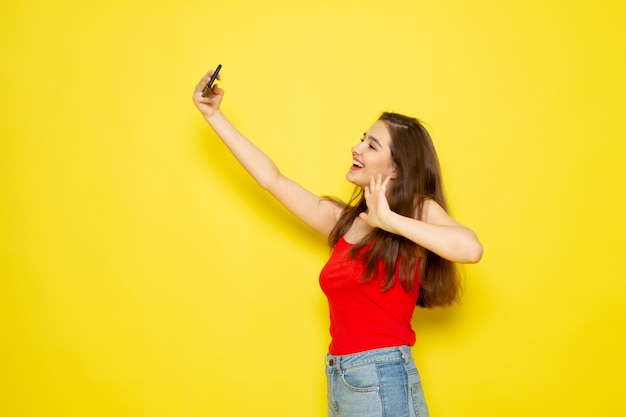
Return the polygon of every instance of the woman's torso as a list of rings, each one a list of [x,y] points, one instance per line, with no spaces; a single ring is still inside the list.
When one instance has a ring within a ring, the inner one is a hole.
[[[349,253],[353,246],[367,235],[372,228],[358,217],[350,229],[336,244],[328,261],[320,273],[320,285],[328,298],[330,314],[330,328],[332,340],[329,350],[331,354],[342,355],[380,348],[405,345],[412,346],[415,341],[415,334],[411,325],[411,319],[419,293],[419,286],[417,277],[414,291],[406,292],[397,278],[389,290],[382,292],[382,283],[385,277],[384,270],[381,266],[374,278],[366,282],[360,282],[365,270],[360,258],[352,258]]]

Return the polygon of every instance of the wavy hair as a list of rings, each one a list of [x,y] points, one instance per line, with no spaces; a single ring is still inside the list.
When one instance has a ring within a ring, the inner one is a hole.
[[[397,276],[406,292],[414,289],[419,279],[420,291],[417,305],[424,308],[443,307],[448,306],[458,300],[460,289],[458,272],[455,264],[401,236],[376,228],[351,249],[351,256],[361,258],[365,266],[365,273],[360,282],[371,281],[382,263],[386,276],[382,285],[382,292],[392,288]],[[401,215],[422,220],[424,205],[427,200],[433,200],[447,211],[447,204],[444,196],[441,172],[437,155],[430,135],[418,119],[394,113],[383,112],[378,119],[386,124],[391,137],[391,156],[395,169],[395,177],[388,185],[387,199],[391,210]],[[358,215],[368,208],[361,188],[357,187],[328,238],[331,248],[347,232]]]

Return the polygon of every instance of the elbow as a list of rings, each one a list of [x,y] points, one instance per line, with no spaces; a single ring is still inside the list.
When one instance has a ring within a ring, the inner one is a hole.
[[[273,194],[273,192],[281,178],[281,174],[278,170],[274,170],[276,171],[265,172],[259,175],[255,175],[254,178],[258,185],[263,189]]]
[[[462,264],[473,264],[477,263],[482,259],[483,253],[483,247],[476,235],[473,232],[469,231],[463,237],[462,239],[457,240],[454,246],[454,255],[447,259]]]
[[[478,263],[482,259],[483,253],[483,247],[481,243],[477,240],[467,247],[466,250],[463,263],[473,264]]]
[[[264,178],[260,177],[262,178],[255,178],[256,183],[260,186],[263,190],[271,192],[273,187],[273,183],[271,180]]]

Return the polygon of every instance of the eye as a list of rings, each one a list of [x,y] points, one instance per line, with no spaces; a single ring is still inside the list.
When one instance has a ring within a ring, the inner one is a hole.
[[[370,140],[368,144],[368,148],[373,150],[377,150],[377,149],[374,145],[372,141]],[[360,138],[360,142],[362,143],[367,140],[366,139],[367,135],[365,134]]]

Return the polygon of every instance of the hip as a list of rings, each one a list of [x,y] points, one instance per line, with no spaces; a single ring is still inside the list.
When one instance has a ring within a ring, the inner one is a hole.
[[[417,416],[421,417],[428,416],[420,375],[414,363],[409,346],[398,346],[394,347],[370,350],[348,355],[326,355],[327,396],[330,416],[366,416],[370,417],[387,416]]]

